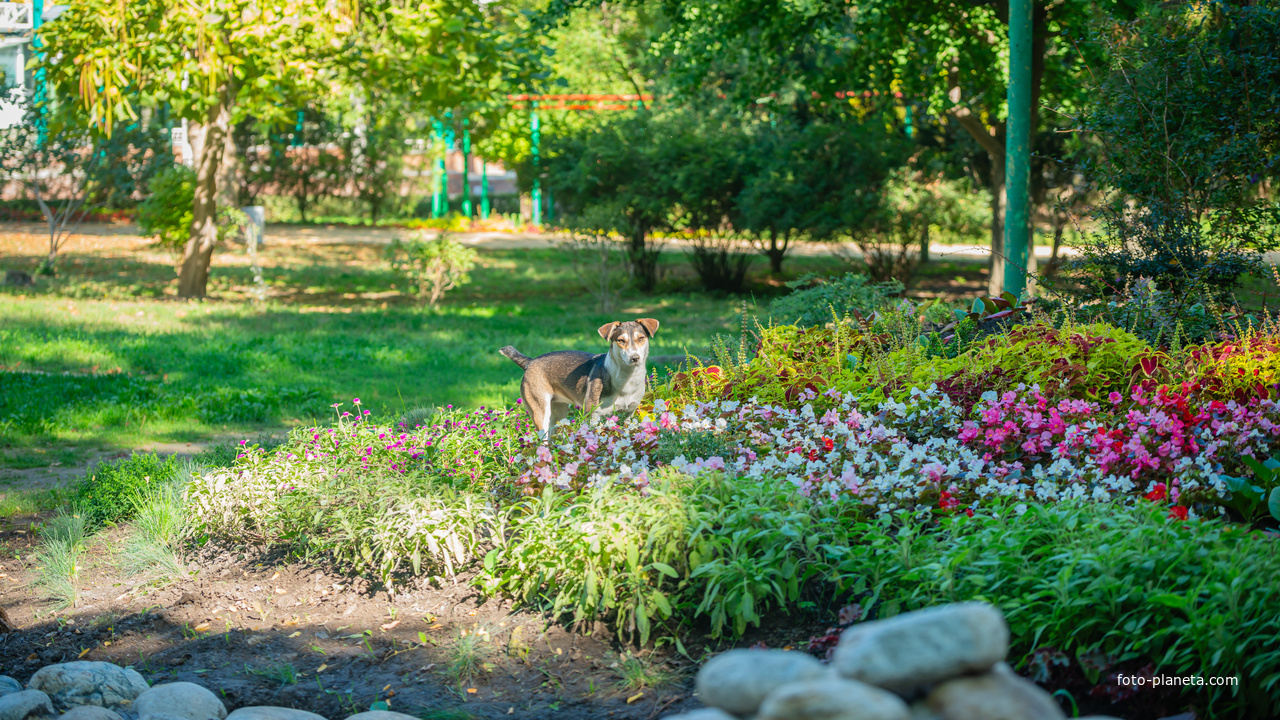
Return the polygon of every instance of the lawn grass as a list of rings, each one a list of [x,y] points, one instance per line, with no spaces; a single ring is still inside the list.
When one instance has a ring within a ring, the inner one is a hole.
[[[244,299],[250,278],[238,255],[227,251],[211,280],[211,300],[198,304],[171,299],[172,270],[153,254],[75,254],[65,259],[63,277],[35,288],[3,288],[0,301],[0,467],[20,468],[71,462],[90,448],[130,449],[154,443],[187,443],[216,436],[326,420],[333,404],[357,398],[380,415],[423,406],[497,406],[515,400],[521,371],[496,351],[509,343],[530,355],[565,349],[604,350],[594,329],[611,320],[650,316],[663,322],[651,349],[656,356],[703,352],[715,334],[736,331],[744,304],[753,313],[784,288],[783,278],[753,277],[751,292],[741,297],[715,297],[696,291],[691,271],[674,257],[667,263],[672,270],[655,295],[625,294],[618,313],[602,314],[583,290],[564,251],[556,250],[482,250],[471,283],[449,294],[438,308],[425,308],[400,293],[404,281],[388,269],[377,246],[276,246],[266,264],[273,300],[257,308]],[[807,271],[838,272],[843,268],[834,258],[798,258],[791,263],[791,276]]]

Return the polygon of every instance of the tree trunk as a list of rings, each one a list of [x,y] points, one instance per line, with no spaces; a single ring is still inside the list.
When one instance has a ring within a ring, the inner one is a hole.
[[[1055,212],[1053,227],[1054,232],[1051,256],[1047,264],[1045,274],[1046,277],[1052,277],[1058,270],[1060,248],[1067,220],[1065,214]]]
[[[927,264],[930,260],[929,248],[930,242],[930,225],[927,217],[919,217],[918,221],[921,225],[921,235],[919,251],[919,264]]]
[[[201,298],[205,296],[211,258],[217,241],[217,187],[221,158],[225,148],[224,137],[230,127],[230,110],[224,94],[224,100],[209,109],[202,145],[197,162],[196,184],[193,203],[193,218],[189,239],[185,247],[179,277],[179,296],[185,298]]]
[[[778,239],[779,233],[775,230],[770,230],[770,244],[766,254],[769,260],[771,274],[778,276],[782,275],[784,261],[787,248],[787,243],[785,243],[779,248]]]
[[[239,207],[241,203],[241,168],[239,152],[236,146],[233,129],[228,121],[228,126],[223,135],[223,149],[219,164],[217,184],[217,200],[220,205],[226,207]]]
[[[998,154],[990,153],[991,163],[990,185],[991,189],[991,209],[992,215],[990,273],[988,285],[988,295],[998,296],[1004,289],[1005,250],[1003,234],[1006,199],[1004,190],[1005,174],[1005,157],[1003,152]]]

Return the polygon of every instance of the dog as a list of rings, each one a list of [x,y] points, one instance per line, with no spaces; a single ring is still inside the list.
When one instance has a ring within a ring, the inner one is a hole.
[[[557,351],[530,358],[508,345],[498,351],[525,370],[521,385],[521,396],[541,440],[547,442],[554,427],[568,416],[570,408],[576,406],[588,411],[593,422],[615,413],[624,419],[635,412],[645,392],[646,364],[649,352],[649,340],[658,332],[659,320],[643,318],[633,321],[609,323],[598,328],[599,335],[610,343],[609,352],[602,354],[574,351]]]

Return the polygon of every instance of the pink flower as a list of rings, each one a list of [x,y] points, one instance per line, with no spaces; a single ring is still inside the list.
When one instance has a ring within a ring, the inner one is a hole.
[[[1108,394],[1108,399],[1113,405],[1117,405],[1123,400],[1122,396],[1119,392],[1113,391]]]

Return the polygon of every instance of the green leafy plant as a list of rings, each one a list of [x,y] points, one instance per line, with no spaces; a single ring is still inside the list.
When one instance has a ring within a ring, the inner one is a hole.
[[[190,234],[193,216],[192,209],[196,180],[195,172],[182,165],[176,165],[152,177],[147,189],[148,196],[138,207],[138,226],[143,235],[154,236],[162,247],[176,251],[184,246]]]
[[[1224,504],[1236,510],[1247,521],[1254,521],[1266,514],[1276,521],[1280,521],[1280,461],[1273,457],[1260,461],[1252,457],[1245,456],[1240,459],[1253,473],[1253,478],[1224,476],[1223,479],[1232,495]]]
[[[154,453],[136,453],[127,458],[101,464],[89,476],[78,483],[72,494],[73,501],[82,507],[89,521],[96,524],[115,523],[132,517],[139,507],[139,500],[175,478],[179,465],[173,456],[162,459]]]
[[[678,456],[682,456],[690,462],[698,458],[708,459],[714,457],[728,458],[733,456],[734,448],[724,436],[707,431],[678,432],[672,431],[662,431],[658,437],[658,443],[650,458],[660,464],[669,464]]]
[[[462,245],[443,232],[428,240],[419,233],[414,239],[407,242],[396,239],[387,247],[386,256],[393,268],[401,272],[417,290],[418,300],[434,307],[447,291],[470,281],[469,272],[475,265],[476,251]]]

